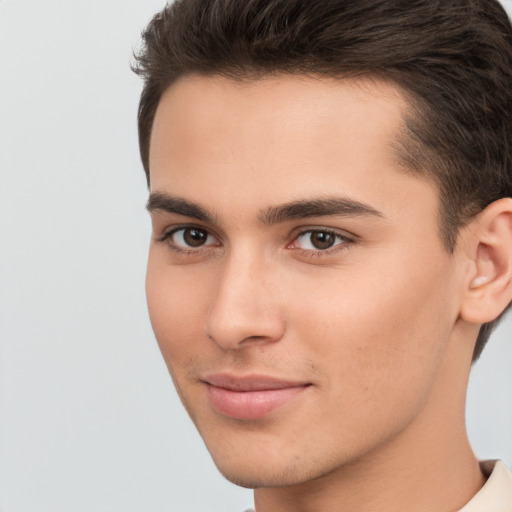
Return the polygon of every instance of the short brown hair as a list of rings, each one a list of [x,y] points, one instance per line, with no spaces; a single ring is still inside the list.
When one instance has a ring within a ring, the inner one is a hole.
[[[340,78],[365,74],[390,80],[399,86],[411,106],[406,122],[407,135],[400,144],[400,153],[408,169],[431,177],[439,189],[441,206],[440,219],[441,236],[447,249],[453,252],[459,228],[496,199],[512,196],[512,28],[504,8],[494,0],[279,0],[176,0],[154,16],[143,34],[143,45],[133,69],[145,79],[138,114],[139,139],[142,162],[149,182],[149,143],[154,116],[163,92],[180,77],[193,73],[208,75],[218,74],[237,79],[248,79],[274,74],[326,75]],[[482,325],[473,358],[478,358],[496,321]]]

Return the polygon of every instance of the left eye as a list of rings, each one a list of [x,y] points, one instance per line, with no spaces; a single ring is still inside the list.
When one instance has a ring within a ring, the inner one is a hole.
[[[303,233],[297,237],[295,241],[292,245],[294,247],[306,250],[323,251],[327,250],[335,246],[347,242],[346,238],[339,234],[328,231],[316,230],[312,230]]]
[[[216,245],[217,243],[216,239],[207,230],[193,227],[189,227],[185,228],[181,228],[174,231],[170,236],[170,238],[173,244],[180,248],[198,248],[206,246]]]

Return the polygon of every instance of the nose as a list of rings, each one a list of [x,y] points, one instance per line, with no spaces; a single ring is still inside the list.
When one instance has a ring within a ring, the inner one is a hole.
[[[206,332],[209,338],[224,349],[236,349],[255,344],[265,344],[277,341],[283,336],[285,326],[276,292],[276,284],[270,265],[264,261],[258,261],[243,254],[236,255],[232,254],[226,260],[218,281],[214,296],[208,314],[206,324]]]

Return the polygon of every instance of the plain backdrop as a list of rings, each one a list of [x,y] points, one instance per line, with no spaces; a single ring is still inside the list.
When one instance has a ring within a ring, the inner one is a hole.
[[[251,492],[228,484],[218,473],[177,399],[152,333],[145,306],[144,285],[145,260],[149,237],[149,220],[144,208],[147,192],[138,153],[136,134],[136,110],[141,84],[129,68],[133,48],[138,45],[140,32],[153,13],[164,5],[163,0],[0,0],[0,512],[239,512],[252,503]],[[468,429],[479,458],[501,457],[512,466],[512,320],[504,321],[472,373],[468,404]],[[510,0],[504,4],[512,12]]]

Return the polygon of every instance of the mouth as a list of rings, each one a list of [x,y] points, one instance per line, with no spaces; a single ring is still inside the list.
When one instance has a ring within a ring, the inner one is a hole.
[[[214,374],[206,377],[203,381],[206,385],[210,402],[214,409],[221,414],[230,418],[242,420],[256,420],[266,416],[285,405],[295,400],[307,390],[311,385],[310,383],[288,381],[266,376],[252,375],[238,377],[226,374]]]

